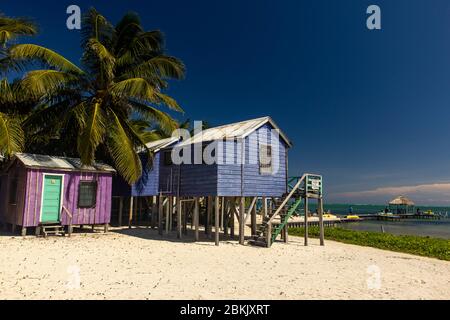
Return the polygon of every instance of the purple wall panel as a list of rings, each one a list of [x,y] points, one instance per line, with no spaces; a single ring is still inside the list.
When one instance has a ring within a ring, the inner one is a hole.
[[[73,215],[72,224],[102,224],[110,222],[111,206],[112,178],[112,173],[106,173],[66,172],[54,170],[26,169],[21,166],[18,167],[14,166],[9,170],[12,175],[18,168],[21,172],[18,193],[18,199],[21,205],[17,207],[19,214],[15,215],[16,208],[12,208],[8,204],[8,197],[4,193],[0,198],[1,202],[0,207],[7,209],[2,212],[4,221],[12,223],[14,221],[25,227],[30,227],[37,226],[40,221],[40,216],[42,192],[42,184],[44,174],[64,174],[64,189],[62,195],[63,204]],[[77,204],[78,200],[78,188],[80,180],[97,180],[98,184],[97,195],[97,204],[95,208],[84,209],[78,208]],[[68,218],[65,213],[61,213],[61,221],[63,225],[68,224]],[[2,191],[5,190],[5,184],[8,179],[3,179],[2,187]]]

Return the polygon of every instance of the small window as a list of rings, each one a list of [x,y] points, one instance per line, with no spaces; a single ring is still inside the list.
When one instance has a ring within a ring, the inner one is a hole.
[[[80,181],[79,187],[78,206],[80,208],[92,208],[96,206],[97,186],[97,182],[95,181]]]
[[[17,204],[17,196],[18,182],[18,178],[19,177],[15,176],[11,178],[9,184],[9,204]]]
[[[171,150],[167,150],[169,151],[164,151],[163,155],[164,159],[164,164],[165,166],[169,166],[173,165],[172,159]]]
[[[272,174],[272,146],[263,144],[261,144],[259,150],[260,171],[261,174]]]

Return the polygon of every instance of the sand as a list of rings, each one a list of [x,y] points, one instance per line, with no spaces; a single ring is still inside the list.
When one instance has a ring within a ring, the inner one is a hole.
[[[197,243],[186,240],[180,242],[172,235],[161,239],[156,230],[138,229],[113,230],[107,234],[99,233],[76,233],[71,238],[61,237],[37,238],[33,236],[15,237],[4,234],[0,236],[0,299],[322,299],[450,299],[450,262],[328,241],[325,247],[320,247],[315,239],[310,240],[310,246],[304,247],[301,238],[290,237],[290,244],[276,243],[270,249],[242,246],[234,241],[223,241],[219,248],[207,239]]]

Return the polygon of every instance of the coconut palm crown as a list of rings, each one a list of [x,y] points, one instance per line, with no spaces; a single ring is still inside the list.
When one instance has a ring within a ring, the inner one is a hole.
[[[33,44],[21,44],[13,46],[9,51],[9,57],[21,66],[40,65],[45,67],[27,72],[23,79],[22,84],[39,102],[35,112],[25,123],[25,128],[33,135],[38,137],[42,135],[56,137],[67,146],[76,146],[76,151],[84,164],[91,165],[98,154],[107,154],[120,174],[131,184],[140,178],[142,171],[141,161],[136,150],[145,150],[145,141],[132,122],[138,120],[152,121],[169,133],[178,125],[161,107],[181,112],[181,108],[175,100],[162,92],[168,87],[168,80],[184,78],[185,67],[179,59],[165,54],[163,35],[160,31],[145,31],[137,15],[133,13],[127,13],[115,27],[93,8],[83,17],[81,34],[83,54],[80,67],[52,50]]]

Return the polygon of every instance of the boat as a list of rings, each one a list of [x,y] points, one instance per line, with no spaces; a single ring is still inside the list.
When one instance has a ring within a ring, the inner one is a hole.
[[[393,216],[393,213],[391,212],[380,212],[376,215],[383,216]]]
[[[351,220],[357,220],[362,219],[357,215],[348,215],[344,218]]]

